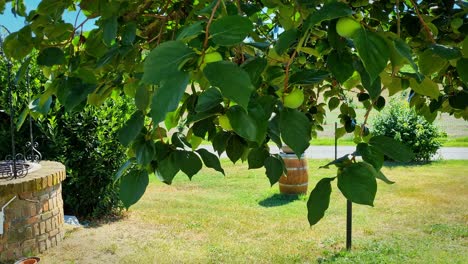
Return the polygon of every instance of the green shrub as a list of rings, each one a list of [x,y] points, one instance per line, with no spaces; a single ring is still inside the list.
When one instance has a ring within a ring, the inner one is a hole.
[[[84,217],[92,217],[97,218],[116,213],[123,208],[119,196],[118,185],[114,185],[113,178],[115,173],[126,157],[125,150],[118,142],[116,135],[119,128],[125,121],[127,113],[131,113],[130,105],[122,98],[114,96],[112,100],[107,100],[100,107],[86,106],[83,111],[70,113],[64,111],[63,107],[54,99],[51,105],[51,109],[46,117],[34,113],[33,130],[35,139],[39,144],[38,150],[42,153],[43,159],[59,161],[65,165],[67,170],[67,178],[62,184],[65,213]],[[6,76],[6,64],[1,60],[0,65],[0,116],[0,161],[11,152],[9,109]],[[14,87],[15,123],[20,113],[28,104],[28,100],[24,80]],[[26,142],[30,141],[29,123],[25,122],[19,130],[15,132],[15,145],[18,153],[27,153]],[[33,65],[31,70],[32,94],[41,93],[42,85],[45,81],[39,69]],[[11,72],[15,73],[19,69],[16,64]]]
[[[390,102],[390,106],[373,119],[372,129],[373,135],[384,135],[395,139],[405,144],[411,148],[415,155],[414,161],[428,161],[438,150],[441,146],[441,142],[440,139],[445,136],[445,133],[440,132],[436,126],[428,122],[422,117],[417,115],[414,109],[410,108],[406,102],[402,100],[395,100]]]
[[[108,100],[100,107],[86,106],[83,111],[70,113],[64,111],[62,106],[54,110],[54,114],[40,122],[40,129],[48,139],[46,149],[45,156],[61,162],[67,167],[67,177],[62,186],[63,190],[64,208],[66,212],[79,216],[96,218],[119,212],[123,207],[119,197],[119,189],[113,179],[116,172],[126,158],[125,149],[117,142],[117,131],[125,119],[125,115],[129,112],[127,103],[122,99]]]

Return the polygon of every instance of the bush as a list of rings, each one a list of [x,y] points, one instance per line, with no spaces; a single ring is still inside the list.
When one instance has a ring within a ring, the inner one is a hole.
[[[389,107],[379,114],[373,121],[372,131],[374,135],[384,135],[396,139],[411,148],[415,155],[414,161],[429,161],[432,156],[436,153],[441,146],[441,142],[440,139],[445,136],[445,133],[441,133],[436,126],[428,122],[422,117],[417,115],[414,109],[410,108],[406,102],[402,100],[395,100],[390,103]]]
[[[117,142],[117,131],[125,119],[125,115],[129,112],[127,103],[121,99],[117,100],[109,100],[99,107],[88,106],[79,112],[69,113],[64,111],[63,107],[58,107],[54,114],[40,122],[40,129],[48,139],[48,145],[43,148],[47,150],[43,155],[63,163],[67,169],[67,178],[62,185],[65,212],[83,217],[92,217],[96,218],[116,213],[124,207],[119,198],[119,188],[114,183],[114,175],[126,158],[125,149]]]
[[[125,149],[117,142],[117,130],[125,121],[127,113],[131,113],[130,105],[122,98],[114,95],[113,100],[108,100],[98,107],[86,106],[83,111],[69,113],[54,99],[51,105],[51,110],[47,116],[41,116],[34,112],[33,130],[35,139],[39,144],[38,149],[42,154],[44,160],[54,160],[63,163],[67,170],[67,178],[62,184],[65,213],[84,217],[92,217],[97,218],[116,213],[123,208],[119,198],[119,192],[118,185],[114,185],[113,178],[115,173],[126,158]],[[0,89],[0,161],[11,152],[9,109],[7,89]],[[24,82],[20,82],[14,89],[15,123],[24,107],[28,105],[28,98]],[[29,124],[27,120],[20,129],[15,132],[15,144],[17,153],[27,153],[26,142],[30,141],[29,135]],[[45,82],[39,69],[33,66],[31,70],[32,94],[42,93],[40,86]],[[6,76],[6,64],[1,60],[0,65],[0,87],[7,87]],[[19,65],[15,65],[12,72],[16,73]]]

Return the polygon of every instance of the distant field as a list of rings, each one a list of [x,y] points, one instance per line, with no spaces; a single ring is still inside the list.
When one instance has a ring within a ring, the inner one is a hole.
[[[443,146],[450,147],[468,147],[468,122],[462,119],[458,119],[444,113],[437,118],[434,122],[439,128],[447,134],[447,138],[443,140]],[[339,113],[339,109],[329,112],[326,118],[326,124],[324,127],[324,131],[319,132],[317,139],[312,140],[313,145],[334,145],[334,123],[339,121],[338,117]],[[340,145],[353,145],[352,138],[352,134],[348,134],[338,140]],[[356,109],[357,119],[358,123],[362,123],[365,112],[365,109]],[[371,125],[373,118],[379,113],[376,111],[372,111],[369,117],[368,124]]]
[[[375,207],[353,205],[353,251],[345,252],[345,214],[346,202],[334,182],[330,207],[322,221],[310,228],[307,221],[306,196],[292,197],[279,194],[277,185],[270,187],[263,169],[247,170],[246,163],[233,165],[225,159],[222,164],[226,171],[226,177],[207,169],[203,170],[190,181],[184,176],[178,174],[172,186],[163,185],[153,177],[142,200],[132,207],[125,218],[115,222],[84,228],[68,229],[61,245],[41,255],[41,263],[53,264],[94,263],[290,263],[396,263],[468,263],[468,191],[465,161],[440,161],[425,165],[409,166],[398,166],[387,164],[383,171],[396,184],[388,185],[379,181]],[[321,177],[332,177],[337,170],[317,168],[328,160],[309,160],[310,190]]]

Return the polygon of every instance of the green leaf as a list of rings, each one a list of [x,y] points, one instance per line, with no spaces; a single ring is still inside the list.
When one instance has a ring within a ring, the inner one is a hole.
[[[156,172],[158,178],[163,182],[167,184],[171,184],[173,179],[180,169],[177,161],[175,158],[174,152],[172,152],[165,158],[159,162],[158,161],[158,166]]]
[[[150,141],[144,140],[142,140],[138,142],[137,141],[134,147],[135,149],[136,159],[137,163],[141,164],[142,165],[147,165],[153,160],[155,153],[154,144]]]
[[[116,39],[117,35],[118,25],[117,16],[112,16],[102,21],[103,35],[103,39],[104,43],[108,46],[111,46],[112,42]]]
[[[138,85],[135,94],[135,104],[138,109],[144,112],[146,112],[150,102],[150,93],[147,86],[143,85]]]
[[[329,110],[332,111],[338,107],[340,103],[340,102],[339,98],[335,97],[334,97],[330,98],[330,99],[328,103]]]
[[[268,118],[262,118],[261,113],[256,116],[246,112],[242,107],[238,106],[233,106],[228,109],[227,113],[226,113],[230,121],[232,127],[235,132],[242,137],[250,141],[255,142],[260,145],[265,139],[268,125]]]
[[[464,39],[463,43],[462,44],[462,50],[463,56],[464,58],[468,58],[468,37],[467,35]]]
[[[429,47],[429,48],[433,53],[447,60],[453,60],[462,57],[462,53],[461,52],[458,48],[445,46],[438,44],[434,44]]]
[[[194,152],[178,150],[174,152],[175,158],[179,164],[180,170],[186,174],[189,178],[190,179],[201,170],[202,166],[202,162],[200,159]]]
[[[420,71],[420,72],[426,76],[430,76],[434,73],[436,73],[443,69],[448,62],[447,61],[447,60],[441,57],[436,54],[430,49],[426,49],[423,53],[419,55],[418,63]]]
[[[351,10],[347,4],[339,2],[332,2],[327,4],[326,4],[317,11],[313,13],[310,14],[307,18],[305,22],[306,28],[309,28],[321,22],[326,20],[330,20],[341,17],[348,16],[352,15],[353,11]]]
[[[365,69],[364,66],[361,61],[355,61],[354,66],[361,78],[361,82],[363,86],[368,92],[372,99],[374,99],[378,98],[381,93],[381,81],[380,76],[378,77],[372,82],[368,73]],[[382,72],[382,75],[386,73]]]
[[[30,110],[35,113],[39,113],[43,115],[47,115],[50,109],[52,102],[52,96],[48,96],[45,100],[41,100],[41,98],[40,97],[32,101],[29,106]]]
[[[21,80],[23,79],[25,75],[28,70],[32,57],[30,56],[22,63],[20,68],[18,70],[15,76],[14,83],[14,84],[18,85]]]
[[[377,189],[377,182],[376,184],[377,173],[373,167],[369,164],[362,162],[357,162],[343,168],[342,172],[338,174],[338,187],[345,197],[349,200],[355,203],[373,206],[374,201]]]
[[[132,115],[129,120],[126,121],[124,125],[118,132],[118,140],[120,141],[123,146],[128,146],[139,134],[144,124],[144,115],[142,111],[137,111],[132,114]]]
[[[388,184],[393,184],[396,183],[390,180],[380,171],[378,171],[376,177],[381,180]]]
[[[135,40],[136,36],[137,26],[135,22],[129,22],[123,26],[122,31],[122,43],[125,45],[132,45]]]
[[[281,137],[286,144],[294,151],[299,158],[305,151],[308,147],[311,139],[311,125],[309,119],[301,112],[295,109],[284,108],[280,115],[280,125]]]
[[[247,107],[251,94],[254,89],[253,85],[251,83],[250,78],[247,72],[246,72],[235,64],[231,62],[223,61],[217,61],[219,62],[208,63],[203,72],[211,84],[211,85],[219,88],[224,96],[234,101],[245,109],[247,109]]]
[[[393,40],[393,41],[395,48],[395,49],[398,53],[400,55],[406,59],[408,61],[415,71],[416,72],[420,71],[419,70],[418,67],[414,61],[413,59],[413,55],[410,47],[405,41],[399,38],[397,38]]]
[[[259,87],[261,83],[262,79],[262,74],[265,69],[267,65],[267,61],[265,58],[257,57],[256,58],[247,60],[244,64],[241,65],[241,68],[245,70],[248,74],[250,78],[251,82],[255,87]]]
[[[379,150],[386,155],[392,159],[398,161],[403,162],[407,162],[411,161],[414,157],[412,150],[407,146],[396,140],[389,137],[383,136],[374,136],[369,140],[369,144]]]
[[[187,41],[191,40],[195,38],[203,32],[203,30],[202,21],[198,21],[193,24],[185,27],[184,27],[177,36],[176,39],[177,40],[183,40]]]
[[[329,73],[325,71],[317,70],[302,70],[293,74],[292,74],[289,80],[289,84],[305,85],[309,85],[318,83],[322,81],[328,77]]]
[[[419,83],[414,79],[410,79],[410,86],[413,90],[419,94],[428,96],[434,99],[438,98],[440,93],[438,85],[434,82],[428,77],[427,77],[420,83]]]
[[[225,46],[229,46],[237,44],[243,41],[249,34],[253,30],[253,26],[251,21],[248,18],[235,15],[231,16],[228,16],[217,19],[212,23],[209,32],[214,43],[218,45]]]
[[[341,52],[334,50],[328,55],[327,62],[327,66],[330,70],[335,78],[341,83],[343,83],[347,80],[352,76],[354,72],[353,61],[351,54],[348,52]]]
[[[266,175],[268,178],[270,182],[271,186],[272,186],[277,182],[278,182],[283,173],[283,165],[282,161],[278,158],[274,156],[270,156],[265,159],[264,164],[264,165],[266,169]]]
[[[161,82],[161,86],[157,89],[153,96],[152,100],[151,109],[151,116],[155,124],[157,124],[165,119],[167,113],[171,112],[176,110],[188,84],[189,78],[189,74],[184,72],[179,72],[176,74],[174,74],[169,78]]]
[[[246,146],[240,137],[233,135],[228,139],[226,147],[226,153],[229,159],[234,163],[236,163],[241,157],[244,152]]]
[[[370,84],[374,82],[387,65],[387,63],[390,57],[390,53],[389,49],[385,40],[377,34],[360,28],[353,39],[356,48],[365,68],[369,75],[370,79]]]
[[[320,221],[323,217],[330,204],[330,197],[332,189],[331,186],[331,182],[336,178],[323,178],[317,183],[315,187],[310,194],[307,204],[308,214],[308,219],[310,226],[314,225]]]
[[[133,170],[121,179],[119,197],[122,202],[127,209],[134,204],[142,197],[145,192],[149,182],[149,176],[147,172],[143,170]]]
[[[133,158],[132,158],[128,160],[123,164],[121,165],[117,172],[114,176],[114,182],[121,178],[122,175],[130,168],[133,163],[135,159]]]
[[[80,78],[72,77],[63,77],[59,82],[57,90],[57,96],[59,100],[65,107],[68,112],[73,109],[77,106],[85,101],[89,94],[95,90],[96,86],[97,85],[84,83]]]
[[[148,84],[158,84],[162,81],[168,79],[174,79],[180,77],[180,73],[179,69],[190,59],[194,57],[195,52],[181,41],[168,41],[159,45],[149,53],[144,62],[144,73],[142,78],[142,82]]]
[[[356,148],[357,153],[362,156],[362,159],[366,162],[370,164],[374,167],[376,171],[379,171],[383,165],[384,159],[384,154],[376,148],[365,143],[359,143]]]
[[[212,168],[219,172],[221,172],[224,176],[225,174],[224,169],[222,168],[219,160],[217,156],[214,154],[205,149],[199,149],[195,151],[200,155],[202,159],[204,164],[209,168]]]
[[[299,35],[298,33],[299,33],[297,29],[291,29],[285,31],[281,34],[280,34],[276,43],[274,47],[275,50],[278,55],[281,55],[288,50],[291,45],[296,41]]]
[[[231,133],[230,133],[222,131],[218,133],[213,137],[212,145],[213,144],[214,151],[218,152],[218,155],[222,155],[220,154],[225,151],[229,140],[231,136]]]
[[[266,158],[270,156],[270,154],[267,149],[266,150],[264,146],[261,147],[252,149],[249,153],[248,158],[248,168],[251,169],[255,169],[263,167]]]
[[[223,101],[223,97],[221,93],[217,88],[211,87],[204,91],[199,95],[195,109],[198,112],[203,112],[211,109],[215,107],[220,103]]]
[[[29,26],[24,26],[20,31],[9,34],[4,40],[3,47],[6,56],[17,60],[21,60],[25,57],[32,51],[34,47],[33,43],[31,27]]]
[[[466,58],[462,58],[457,61],[457,66],[456,64],[457,71],[461,79],[465,84],[466,85],[468,85],[468,59]]]

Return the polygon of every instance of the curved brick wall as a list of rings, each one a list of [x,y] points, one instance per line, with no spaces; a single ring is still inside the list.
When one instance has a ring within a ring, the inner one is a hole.
[[[14,260],[22,257],[41,252],[56,245],[62,240],[64,235],[63,222],[63,203],[61,191],[61,182],[66,178],[65,167],[61,163],[48,161],[44,161],[40,163],[42,168],[29,174],[25,178],[6,181],[0,181],[0,208],[8,202],[12,197],[17,196],[17,198],[5,208],[5,221],[3,226],[4,232],[0,237],[0,261]]]

